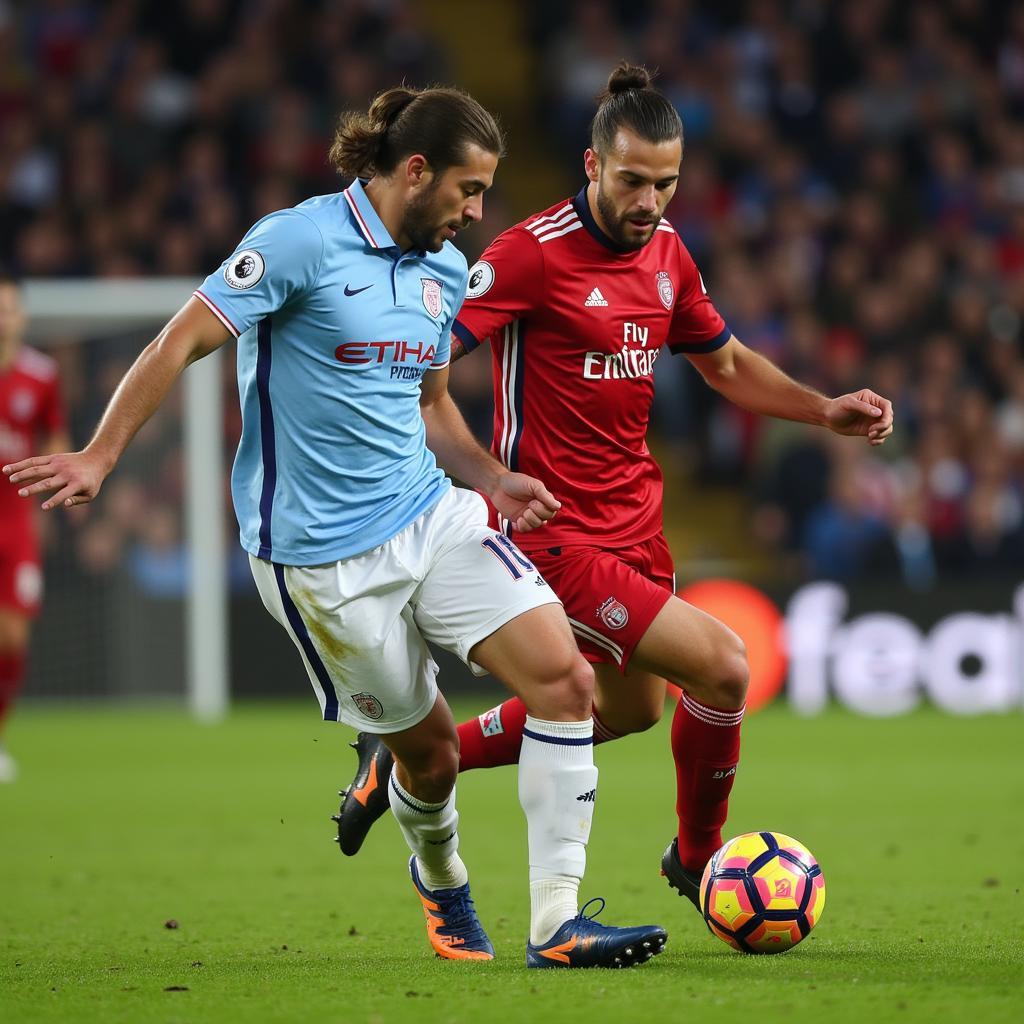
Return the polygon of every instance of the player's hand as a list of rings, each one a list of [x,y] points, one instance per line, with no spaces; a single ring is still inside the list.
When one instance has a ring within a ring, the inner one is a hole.
[[[70,507],[90,502],[94,499],[109,471],[108,467],[100,457],[87,451],[33,457],[2,467],[11,485],[19,486],[19,497],[29,497],[50,492],[55,492],[42,503],[42,510],[49,510],[59,506]]]
[[[501,476],[489,496],[492,503],[501,515],[511,522],[515,530],[522,532],[533,530],[552,518],[562,505],[547,489],[541,481],[524,474],[508,472]]]
[[[831,400],[826,407],[825,420],[827,426],[836,433],[849,436],[865,436],[872,446],[880,446],[893,431],[893,411],[891,402],[869,390],[865,389],[855,393],[847,394]]]

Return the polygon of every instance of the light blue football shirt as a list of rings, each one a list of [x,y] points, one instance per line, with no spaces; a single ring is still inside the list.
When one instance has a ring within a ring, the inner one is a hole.
[[[212,273],[195,293],[238,339],[237,371],[242,413],[242,434],[232,473],[232,490],[243,548],[260,558],[289,565],[316,565],[354,556],[386,542],[439,501],[450,485],[427,447],[419,403],[422,373],[449,363],[451,325],[466,293],[467,265],[464,256],[447,241],[440,253],[401,252],[381,222],[359,181],[343,192],[312,198],[294,208],[272,213],[255,224],[219,270]]]

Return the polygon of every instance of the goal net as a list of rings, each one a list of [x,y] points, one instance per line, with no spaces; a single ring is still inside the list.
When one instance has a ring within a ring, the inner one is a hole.
[[[234,526],[226,496],[225,441],[232,430],[230,361],[218,354],[189,367],[166,401],[135,438],[93,504],[40,515],[45,585],[43,612],[34,626],[26,698],[156,697],[186,700],[200,717],[218,718],[226,709],[228,641],[227,595],[232,581],[226,554]],[[85,445],[116,385],[141,350],[189,296],[195,282],[178,279],[138,281],[28,281],[24,287],[29,324],[28,342],[58,360],[74,446]]]

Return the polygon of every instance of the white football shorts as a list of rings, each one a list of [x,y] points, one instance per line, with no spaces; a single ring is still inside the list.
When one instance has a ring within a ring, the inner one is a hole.
[[[507,622],[533,608],[559,600],[526,556],[508,538],[488,527],[485,499],[472,490],[451,488],[437,504],[386,543],[359,556],[320,566],[287,566],[250,556],[250,565],[264,604],[298,646],[325,720],[340,721],[366,732],[386,734],[408,729],[426,717],[435,703],[437,666],[430,654],[425,639],[459,656],[478,676],[486,673],[468,659],[471,648]]]

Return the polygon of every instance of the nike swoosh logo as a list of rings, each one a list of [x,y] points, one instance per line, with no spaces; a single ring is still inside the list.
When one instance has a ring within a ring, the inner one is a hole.
[[[347,296],[353,296],[373,286],[372,284],[358,288],[352,290],[347,284],[344,288],[344,294]]]

